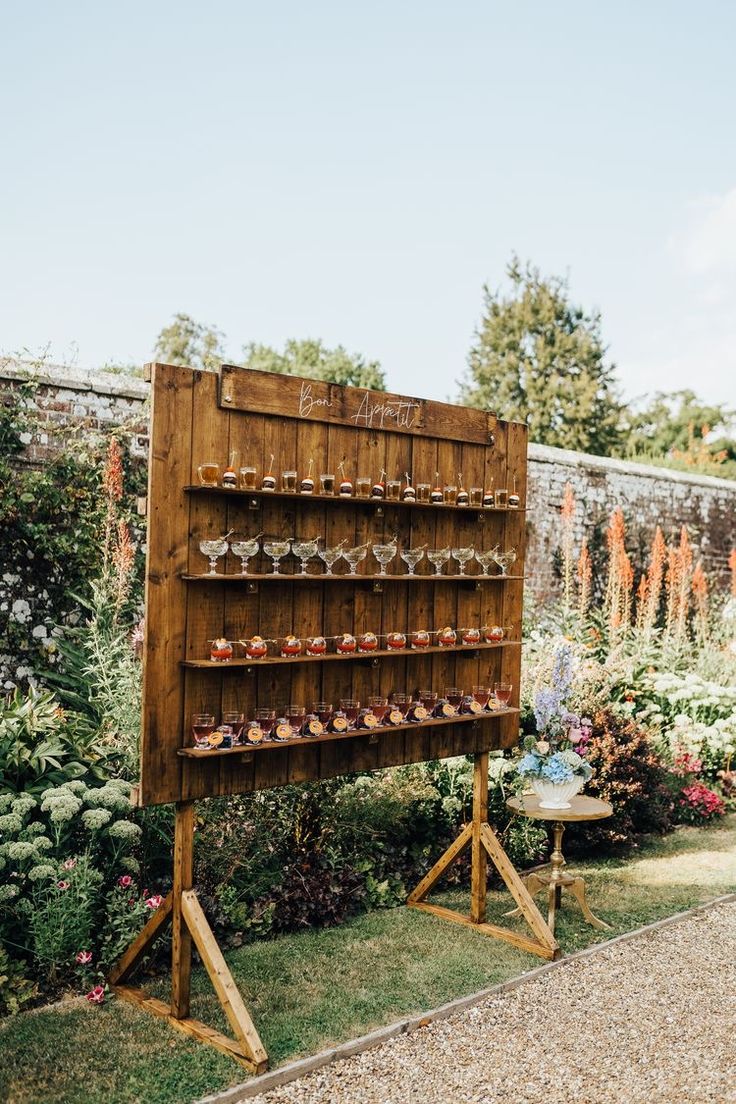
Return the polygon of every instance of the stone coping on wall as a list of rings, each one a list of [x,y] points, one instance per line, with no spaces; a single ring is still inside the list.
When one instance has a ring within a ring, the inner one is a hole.
[[[531,463],[546,463],[558,466],[567,466],[588,471],[598,471],[603,475],[610,473],[626,475],[634,475],[655,480],[665,480],[670,482],[709,487],[722,490],[730,494],[736,494],[736,480],[722,478],[699,473],[692,473],[673,468],[656,466],[628,460],[601,456],[537,444],[529,442],[528,457]]]
[[[147,399],[150,392],[150,384],[143,380],[133,376],[109,372],[78,369],[67,366],[45,363],[39,367],[37,363],[11,357],[0,359],[0,380],[17,381],[30,379],[39,384],[72,391],[97,393],[136,399],[142,402]]]

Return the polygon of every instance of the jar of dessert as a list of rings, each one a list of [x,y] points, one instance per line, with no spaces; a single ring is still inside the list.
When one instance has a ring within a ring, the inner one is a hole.
[[[316,636],[314,637],[308,637],[306,641],[306,654],[310,656],[321,656],[327,654],[327,640],[322,636]]]
[[[362,633],[358,639],[358,651],[362,653],[368,653],[377,650],[378,646],[378,640],[376,634],[369,631],[369,632]]]
[[[438,632],[438,642],[439,646],[444,647],[454,646],[457,641],[457,635],[454,629],[448,626],[445,627]]]
[[[301,640],[292,634],[288,634],[282,642],[280,654],[282,658],[293,658],[299,656],[302,650],[302,644]]]
[[[336,638],[336,651],[341,654],[350,654],[356,652],[357,648],[357,642],[355,637],[349,633],[344,633]]]
[[[405,648],[407,642],[405,633],[399,632],[391,632],[387,635],[386,640],[387,648],[391,650],[400,650]]]
[[[233,646],[229,641],[223,638],[219,638],[211,641],[210,658],[212,662],[226,662],[232,659],[233,653]]]

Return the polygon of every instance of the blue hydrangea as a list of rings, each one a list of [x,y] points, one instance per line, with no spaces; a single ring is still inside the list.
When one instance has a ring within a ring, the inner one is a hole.
[[[538,756],[532,753],[528,753],[521,758],[517,765],[517,772],[521,777],[532,776],[539,776],[542,764],[542,762]]]
[[[560,753],[554,753],[544,764],[541,771],[541,776],[546,779],[554,783],[564,783],[572,780],[574,776],[573,768],[565,760]]]

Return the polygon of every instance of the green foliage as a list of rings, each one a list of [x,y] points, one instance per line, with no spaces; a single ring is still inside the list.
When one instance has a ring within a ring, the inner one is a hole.
[[[484,288],[484,314],[469,356],[469,369],[461,394],[463,403],[496,411],[502,418],[529,422],[532,439],[538,443],[606,455],[621,445],[621,408],[615,390],[613,366],[605,362],[605,351],[600,332],[600,316],[570,302],[567,282],[557,277],[543,277],[538,270],[514,257],[506,270],[512,287],[509,293]]]
[[[720,452],[725,453],[721,461],[736,459],[736,441],[727,433],[736,412],[721,404],[709,404],[702,402],[693,390],[686,389],[669,393],[656,392],[641,409],[634,409],[628,414],[627,441],[627,454],[634,457],[641,453],[651,456],[672,457],[674,452],[685,453],[691,449],[694,440],[701,443],[715,431],[720,430],[723,435],[720,439],[707,442],[706,451],[714,458],[713,467],[719,467],[715,459]]]
[[[27,966],[22,960],[10,957],[6,949],[0,943],[0,1017],[18,1013],[26,1003],[34,999],[37,993],[37,985],[26,976]]]
[[[0,792],[40,794],[49,787],[86,776],[90,778],[102,778],[103,772],[98,764],[104,753],[96,742],[93,731],[78,718],[66,715],[51,691],[41,691],[31,687],[26,693],[16,690],[10,698],[0,699]]]
[[[77,952],[90,946],[93,938],[93,927],[99,891],[104,877],[90,861],[88,855],[79,858],[72,869],[63,871],[64,875],[56,880],[44,879],[36,883],[29,898],[24,902],[30,948],[38,969],[53,983],[64,969],[70,967]]]
[[[37,385],[31,377],[3,391],[0,403],[0,639],[0,686],[10,689],[23,683],[37,669],[59,667],[59,642],[67,628],[79,621],[78,596],[84,599],[89,593],[89,582],[98,573],[102,557],[101,539],[104,522],[105,502],[101,492],[101,466],[105,438],[97,434],[68,432],[59,452],[39,469],[28,465],[24,454],[27,442],[48,429],[32,408]],[[125,463],[125,498],[120,505],[120,516],[131,521],[132,493],[141,491],[141,472],[133,464]],[[139,587],[142,572],[140,557],[135,570]],[[122,433],[122,449],[127,447]]]
[[[593,716],[593,736],[586,754],[594,775],[586,785],[585,793],[612,803],[614,815],[605,820],[585,824],[584,829],[569,825],[570,853],[598,853],[602,847],[617,849],[634,846],[637,837],[645,833],[669,831],[673,825],[673,804],[667,768],[657,753],[646,729],[629,716],[611,709],[602,709]]]
[[[359,354],[350,354],[341,344],[332,349],[327,348],[320,339],[291,339],[286,342],[283,353],[267,345],[251,342],[244,349],[244,365],[249,368],[285,374],[290,374],[328,381],[343,385],[382,390],[386,389],[385,377],[378,361],[369,361]]]
[[[174,317],[170,324],[162,329],[157,337],[154,349],[155,360],[175,365],[182,365],[209,371],[216,371],[224,358],[223,335],[217,328],[196,322],[189,314],[179,312]]]

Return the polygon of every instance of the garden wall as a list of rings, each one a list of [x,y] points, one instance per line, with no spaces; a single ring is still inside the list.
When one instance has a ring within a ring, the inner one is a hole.
[[[556,557],[559,546],[560,510],[565,484],[571,481],[576,497],[576,536],[578,544],[585,531],[595,558],[603,552],[605,525],[612,509],[621,505],[627,521],[628,543],[636,561],[642,558],[657,524],[661,525],[668,540],[685,524],[694,545],[700,549],[707,571],[724,581],[728,575],[727,556],[736,543],[736,482],[530,444],[529,478],[527,572],[533,599],[546,601],[557,589]],[[101,372],[86,372],[70,367],[45,365],[36,375],[38,385],[34,403],[43,421],[43,429],[28,441],[27,462],[38,465],[51,458],[58,447],[62,427],[75,429],[82,433],[124,426],[134,455],[146,457],[148,445],[147,383],[135,377]],[[28,368],[12,360],[0,362],[0,392],[27,374]]]

